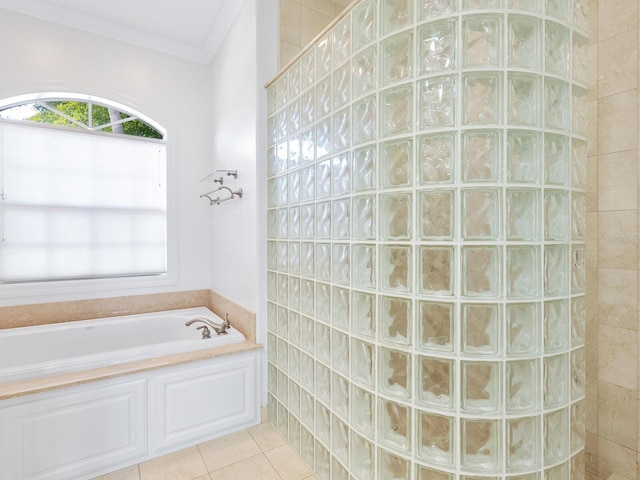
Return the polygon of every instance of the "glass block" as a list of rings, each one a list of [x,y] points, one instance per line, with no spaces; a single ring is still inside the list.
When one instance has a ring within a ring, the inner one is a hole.
[[[278,278],[276,272],[267,272],[267,295],[269,300],[273,301],[277,301],[278,295]]]
[[[462,25],[462,53],[463,57],[462,64],[463,67],[487,66],[501,66],[502,50],[501,40],[502,34],[502,22],[501,17],[494,15],[476,15],[463,18]]]
[[[288,429],[288,414],[285,406],[281,402],[277,406],[277,416],[278,414],[276,426],[281,435],[287,435]]]
[[[412,230],[412,193],[394,193],[392,194],[384,194],[380,195],[381,212],[380,220],[382,240],[407,240],[411,238]]]
[[[278,302],[286,306],[288,302],[288,277],[283,274],[278,274]]]
[[[286,104],[288,99],[288,75],[282,75],[277,79],[276,84],[276,107],[280,108]]]
[[[376,237],[376,204],[377,204],[375,195],[365,195],[367,196],[355,197],[353,199],[353,215],[352,222],[353,230],[352,235],[355,240],[374,240]]]
[[[354,129],[353,134],[354,135],[353,140],[354,144],[358,145],[375,139],[377,133],[376,118],[377,114],[376,103],[376,95],[371,95],[355,102],[353,105],[353,125]]]
[[[411,357],[409,353],[384,347],[379,347],[379,364],[378,368],[379,374],[379,387],[381,391],[391,396],[398,397],[406,399],[410,398],[412,389],[411,361]]]
[[[372,440],[375,436],[374,429],[375,422],[374,418],[376,403],[376,397],[371,393],[353,384],[352,383],[350,396],[351,406],[351,423],[352,428]]]
[[[501,76],[497,74],[482,73],[484,74],[473,74],[463,75],[462,110],[462,120],[464,125],[483,125],[500,123],[501,119]]]
[[[499,413],[502,407],[501,403],[500,388],[500,364],[493,362],[479,362],[461,361],[461,398],[462,410],[467,413]]]
[[[271,177],[277,174],[278,168],[278,159],[276,147],[270,147],[267,151],[267,177]],[[269,192],[270,194],[273,192]]]
[[[315,172],[316,168],[315,165],[311,165],[300,170],[300,201],[307,201],[315,199],[315,189],[316,185],[315,178]]]
[[[316,84],[316,106],[315,111],[316,119],[320,119],[323,118],[331,112],[332,98],[331,81],[331,77],[329,76]],[[322,155],[318,154],[318,158]]]
[[[525,355],[531,355],[535,354],[539,351],[541,326],[540,321],[540,309],[538,303],[513,303],[506,306],[507,331],[506,329],[507,340],[506,347],[508,356]]]
[[[463,276],[462,281],[463,295],[470,297],[497,297],[502,293],[501,284],[500,271],[502,252],[499,247],[479,247],[463,247],[462,262],[462,272]]]
[[[381,45],[381,86],[386,86],[398,82],[412,78],[413,74],[413,33],[409,31],[391,37],[383,41]]]
[[[569,193],[563,190],[557,190],[547,189],[545,192],[545,240],[568,240],[570,236],[570,216]]]
[[[352,298],[352,314],[353,316],[351,325],[353,333],[370,338],[375,338],[376,299],[374,295],[362,292],[353,291]]]
[[[300,379],[300,350],[290,345],[289,346],[288,359],[288,363],[287,372],[292,380],[299,381]],[[294,382],[289,382],[291,393],[291,388]],[[292,403],[290,400],[289,404],[292,408]],[[298,393],[299,396],[299,390]]]
[[[586,301],[585,296],[580,296],[571,298],[571,347],[584,346],[586,335]]]
[[[467,240],[497,240],[500,236],[499,224],[500,222],[499,213],[501,205],[500,200],[500,193],[498,189],[468,189],[462,191],[463,212],[462,237]]]
[[[377,148],[374,144],[354,151],[353,156],[353,190],[357,192],[375,189],[377,186],[377,165],[378,161]]]
[[[570,159],[569,138],[564,136],[551,134],[547,134],[544,139],[545,155],[545,183],[553,185],[568,185],[569,179]]]
[[[314,431],[317,440],[329,446],[331,440],[330,436],[331,418],[330,412],[328,408],[320,402],[316,402],[315,417],[315,426]],[[317,449],[319,444],[316,440],[316,465],[318,465],[317,458]],[[328,467],[329,463],[324,464]]]
[[[267,302],[267,324],[268,332],[271,333],[277,334],[277,305],[271,302]]]
[[[501,174],[501,156],[502,144],[500,136],[500,132],[491,130],[481,131],[471,131],[463,132],[462,137],[462,171],[463,181],[468,182],[499,182]]]
[[[378,451],[378,478],[388,480],[410,480],[410,461],[386,450],[379,448]]]
[[[281,140],[285,139],[288,135],[288,119],[287,110],[285,109],[276,114],[276,139]]]
[[[278,260],[278,246],[277,242],[271,241],[267,241],[267,268],[270,270],[277,270]]]
[[[301,116],[300,103],[299,99],[294,100],[296,101],[291,102],[288,108],[289,126],[289,130],[292,134],[296,134],[299,132],[301,125]]]
[[[421,465],[416,465],[417,469],[416,480],[454,480],[454,474],[442,471],[437,471],[433,469],[425,467]]]
[[[352,375],[352,379],[357,382],[369,387],[374,387],[374,382],[375,348],[372,344],[353,338],[351,347],[352,361],[351,369]]]
[[[314,205],[304,205],[300,207],[300,237],[310,239],[314,237],[315,233],[315,209]]]
[[[382,168],[381,177],[384,188],[403,186],[408,186],[412,184],[413,150],[413,143],[411,139],[403,139],[385,143],[381,145],[381,164]]]
[[[562,406],[568,402],[570,394],[568,355],[558,355],[556,356],[548,357],[544,359],[544,405],[545,409]]]
[[[351,480],[349,474],[347,470],[340,462],[336,457],[332,457],[331,468],[331,472],[332,477],[326,477],[331,478],[337,480]]]
[[[278,191],[277,184],[278,178],[272,178],[268,180],[267,187],[267,207],[270,208],[276,207],[278,204]]]
[[[332,105],[334,110],[337,110],[348,104],[351,98],[351,68],[350,64],[346,64],[335,71],[332,76],[333,80],[332,84],[333,92],[332,98],[333,103]]]
[[[574,85],[572,89],[572,133],[581,136],[586,137],[588,132],[588,104],[587,89]]]
[[[331,390],[332,394],[332,401],[331,403],[333,412],[345,421],[349,421],[349,388],[350,384],[348,380],[340,375],[334,373],[332,376],[332,386]]]
[[[420,239],[427,240],[452,240],[454,233],[455,197],[455,192],[451,190],[432,190],[419,192],[419,209],[421,222],[419,232]]]
[[[584,448],[586,441],[585,414],[585,401],[583,400],[572,405],[571,410],[571,450],[575,451],[578,449]]]
[[[538,77],[532,75],[520,74],[509,74],[508,81],[508,121],[510,125],[537,126],[541,125],[540,90],[540,82]]]
[[[331,370],[327,366],[317,361],[315,365],[316,369],[316,398],[326,405],[329,405],[331,400],[330,392],[331,376]],[[322,439],[328,444],[329,440],[328,435],[328,428],[326,434],[328,436]],[[323,386],[323,388],[318,388],[319,384]],[[316,406],[316,412],[319,410]]]
[[[508,470],[515,471],[525,469],[532,469],[538,467],[541,463],[539,443],[540,441],[540,434],[539,417],[525,417],[507,420],[506,432],[507,436],[506,441],[506,466]]]
[[[540,69],[541,43],[540,23],[534,18],[526,16],[514,15],[509,15],[508,20],[509,50],[508,55],[508,65],[511,67]]]
[[[413,85],[404,85],[383,91],[380,96],[381,106],[380,105],[381,117],[381,136],[386,137],[412,132],[413,128]]]
[[[381,398],[379,404],[379,411],[378,424],[380,441],[387,446],[406,452],[410,451],[411,446],[412,428],[411,411],[410,407],[388,400]]]
[[[267,130],[268,146],[272,146],[277,142],[278,138],[278,133],[277,129],[276,116],[274,115],[267,118]]]
[[[456,46],[457,24],[455,20],[448,20],[435,23],[428,23],[419,27],[418,32],[418,73],[422,75],[445,70],[455,69],[456,65]]]
[[[382,17],[381,20],[381,26],[382,34],[384,35],[410,25],[413,21],[413,3],[408,0],[380,0]]]
[[[311,128],[310,129],[303,131],[300,136],[300,159],[302,164],[310,163],[315,161],[315,129]],[[305,199],[304,195],[302,195],[301,199]],[[307,199],[313,199],[313,195],[311,197]]]
[[[308,465],[314,465],[315,445],[315,439],[313,435],[305,428],[301,428],[301,455],[303,459]]]
[[[300,175],[299,171],[294,171],[289,174],[288,183],[289,190],[288,194],[289,198],[289,203],[294,204],[300,202]]]
[[[463,10],[481,9],[494,8],[499,8],[503,7],[503,0],[463,0]]]
[[[574,192],[571,196],[571,239],[575,241],[585,240],[586,224],[586,196],[583,194]]]
[[[301,73],[300,82],[300,88],[302,92],[314,84],[315,80],[315,49],[310,49],[304,54],[303,54],[300,60],[300,69]]]
[[[375,45],[354,56],[353,61],[352,85],[354,98],[358,98],[371,92],[377,88],[377,49]]]
[[[332,53],[333,57],[333,65],[335,66],[339,65],[349,58],[351,54],[351,41],[352,37],[351,32],[351,18],[347,16],[336,24],[333,28],[331,33],[332,37],[333,49]]]
[[[333,329],[332,334],[332,366],[334,370],[345,375],[349,375],[349,337],[343,333]]]
[[[312,357],[304,353],[301,356],[301,385],[312,394],[315,389],[315,362]],[[302,392],[301,397],[301,420],[308,426],[313,427],[313,400],[309,401],[305,394],[307,392]]]
[[[573,81],[585,84],[588,82],[589,70],[589,45],[588,38],[579,34],[575,33],[573,35],[573,45],[572,52],[573,56],[572,71]]]
[[[407,246],[393,245],[382,245],[379,257],[381,272],[380,276],[381,280],[381,285],[385,290],[408,292],[412,290],[411,279],[411,268],[412,262],[411,251],[411,247]]]
[[[538,133],[526,131],[511,131],[508,133],[507,146],[507,181],[517,183],[528,183],[535,184],[539,183],[541,177],[542,167],[540,163],[541,141]]]
[[[545,128],[569,131],[569,114],[570,102],[569,85],[564,82],[546,77],[544,85],[544,106]]]
[[[367,0],[359,3],[357,7],[353,9],[353,47],[354,51],[360,50],[361,48],[370,44],[377,38],[377,13],[376,2],[372,0]]]
[[[288,75],[288,100],[292,99],[299,95],[301,90],[301,81],[300,62],[296,61],[289,67],[287,77]]]
[[[267,385],[267,389],[269,393],[273,394],[277,394],[277,369],[274,364],[268,362]],[[275,336],[271,336],[268,338],[275,338]],[[271,356],[275,354],[270,353]]]
[[[498,305],[492,304],[462,304],[462,336],[461,340],[462,352],[467,355],[497,355],[500,351],[500,335],[501,317]]]
[[[374,457],[375,459],[374,447],[372,444],[356,433],[352,432],[351,435],[351,444],[350,453],[351,457],[350,462],[350,466],[352,474],[357,480],[368,480],[374,478]]]
[[[506,370],[505,375],[506,387],[505,408],[507,413],[512,414],[519,414],[536,411],[540,404],[540,394],[539,390],[540,378],[540,372],[539,361],[536,359],[526,359],[506,362]]]
[[[301,280],[301,302],[300,309],[301,313],[308,315],[313,315],[314,309],[315,290],[313,281],[309,280]]]
[[[453,304],[433,302],[421,301],[420,304],[418,328],[419,326],[418,346],[423,349],[448,352],[453,351],[453,340],[454,331],[453,326],[454,312],[455,308]]]
[[[571,390],[571,399],[575,401],[584,397],[586,392],[585,350],[584,348],[571,351],[571,377],[572,381]]]
[[[535,298],[540,295],[541,289],[540,254],[539,247],[535,246],[509,246],[507,249],[507,298],[527,298],[531,297]]]
[[[428,129],[435,127],[440,127],[455,126],[455,120],[456,77],[450,76],[438,77],[422,81],[418,83],[418,125],[421,130]]]
[[[317,280],[330,281],[331,279],[331,244],[317,243],[315,250],[315,276]]]
[[[315,268],[314,266],[315,262],[314,245],[311,243],[302,243],[300,252],[301,260],[301,266],[300,271],[302,276],[309,277],[314,277]]]
[[[454,379],[455,369],[455,364],[454,360],[421,356],[417,356],[417,395],[416,400],[421,404],[427,407],[450,410],[454,409],[455,395],[455,383]]]
[[[278,242],[277,247],[277,267],[278,271],[283,272],[288,272],[288,242]]]
[[[507,230],[507,239],[518,241],[540,241],[540,203],[538,190],[530,189],[507,189],[507,222],[506,226]]]
[[[420,184],[425,185],[437,183],[452,183],[454,176],[454,166],[456,162],[456,136],[452,132],[447,134],[429,135],[420,136],[418,140],[418,171]]]
[[[316,227],[316,238],[324,239],[331,238],[331,202],[320,202],[316,204],[316,219],[315,223]]]
[[[288,176],[289,175],[285,174],[277,177],[277,203],[279,206],[288,204]]]
[[[455,423],[454,418],[425,412],[417,412],[419,418],[417,422],[418,426],[418,436],[417,457],[431,464],[435,464],[450,467],[454,466],[455,447]]]
[[[345,285],[350,285],[350,246],[347,244],[333,244],[332,249],[332,265],[331,269],[333,282]]]
[[[586,188],[587,182],[587,144],[585,141],[574,139],[572,142],[571,154],[572,176],[572,186],[575,188],[579,188],[583,189]]]
[[[316,319],[322,322],[329,324],[331,312],[331,287],[327,284],[317,282],[315,286],[315,303],[316,307],[315,314]]]
[[[277,171],[280,172],[285,171],[288,167],[288,143],[289,142],[285,141],[278,144],[276,148],[277,164]]]
[[[589,0],[577,0],[574,2],[573,19],[573,24],[575,28],[584,32],[588,32],[589,28]]]
[[[568,22],[570,19],[570,3],[562,0],[545,0],[545,11],[548,16],[551,16],[563,21]]]
[[[545,352],[553,352],[566,349],[569,345],[570,341],[570,327],[571,321],[569,309],[569,300],[565,299],[544,302],[544,348]]]
[[[267,115],[271,116],[277,109],[277,84],[273,84],[267,88]]]
[[[315,44],[316,58],[316,82],[330,72],[332,68],[332,44],[331,31],[325,35]]]
[[[542,7],[542,0],[508,0],[508,8],[515,10],[524,10],[533,12],[537,12],[541,11]]]
[[[379,317],[380,327],[380,336],[383,341],[394,344],[405,345],[411,345],[412,303],[409,299],[380,296],[380,313]]]
[[[316,129],[316,158],[320,159],[330,154],[332,146],[331,121],[329,118],[317,124]]]
[[[300,316],[297,312],[289,311],[289,339],[292,345],[299,347],[300,345]],[[294,379],[298,382],[298,377]],[[299,351],[296,347],[294,350]]]
[[[420,246],[419,274],[420,280],[419,284],[421,293],[443,296],[443,295],[450,296],[454,294],[455,266],[455,252],[453,247],[440,247]]]
[[[350,315],[350,291],[346,289],[338,287],[333,287],[332,292],[332,315],[331,320],[333,325],[340,328],[347,329],[349,325]]]
[[[332,118],[333,132],[333,142],[332,147],[334,152],[337,153],[350,147],[351,142],[350,109],[347,107],[338,112],[335,113]]]
[[[571,255],[571,293],[584,293],[586,289],[586,269],[585,246],[576,246],[572,248]]]
[[[315,342],[315,351],[316,359],[329,365],[331,361],[331,332],[328,326],[320,322],[315,322],[315,334],[314,338]],[[320,376],[318,373],[318,367],[316,364],[316,380],[318,385],[328,385],[321,382]],[[323,390],[329,390],[328,388]]]
[[[502,460],[501,455],[501,449],[502,445],[500,431],[500,421],[496,420],[485,420],[461,419],[461,464],[463,468],[472,469],[479,469],[484,472],[490,472],[499,469]]]
[[[361,288],[375,288],[376,284],[376,245],[368,245],[356,244],[352,246],[352,285]]]
[[[570,442],[569,444],[568,420],[568,409],[562,409],[557,411],[548,413],[544,415],[544,461],[545,465],[554,464],[568,457]],[[556,476],[554,480],[559,480],[569,478],[566,476]],[[549,478],[547,471],[545,479]]]
[[[316,107],[315,90],[316,89],[312,88],[302,93],[300,100],[300,123],[302,128],[312,125],[316,118]]]

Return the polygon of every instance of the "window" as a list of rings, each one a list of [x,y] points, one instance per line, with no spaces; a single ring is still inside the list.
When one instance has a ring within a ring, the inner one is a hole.
[[[166,149],[163,129],[130,110],[107,101],[77,96],[40,97],[34,100],[0,104],[0,284],[164,275],[167,271],[167,226]]]

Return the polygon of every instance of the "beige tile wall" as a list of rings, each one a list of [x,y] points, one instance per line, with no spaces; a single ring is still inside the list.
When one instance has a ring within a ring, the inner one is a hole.
[[[587,392],[587,479],[606,480],[614,471],[632,480],[640,480],[638,467],[640,451],[639,424],[639,356],[638,277],[639,271],[638,170],[639,86],[638,66],[640,47],[638,31],[640,14],[637,0],[591,0],[591,22],[590,43],[591,75],[589,89],[589,183],[587,200],[588,230],[588,259]]]
[[[284,67],[305,46],[315,37],[335,18],[336,18],[352,0],[280,0],[280,54],[279,61],[280,67]]]

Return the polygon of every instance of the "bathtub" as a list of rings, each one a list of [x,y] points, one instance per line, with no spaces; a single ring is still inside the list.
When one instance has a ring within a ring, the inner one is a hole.
[[[186,321],[204,317],[215,323],[223,321],[206,308],[201,307],[163,312],[97,319],[51,325],[0,330],[0,480],[86,480],[257,424],[260,420],[259,378],[260,346],[246,340],[242,333],[231,327],[225,335],[217,335],[211,328],[211,338],[203,340],[199,322],[185,327]]]
[[[244,342],[244,335],[232,327],[224,335],[217,335],[212,330],[210,339],[203,339],[198,322],[188,327],[184,324],[190,320],[203,317],[219,325],[224,321],[205,307],[193,308],[107,318],[68,322],[57,324],[0,330],[0,385],[129,362],[178,353]]]

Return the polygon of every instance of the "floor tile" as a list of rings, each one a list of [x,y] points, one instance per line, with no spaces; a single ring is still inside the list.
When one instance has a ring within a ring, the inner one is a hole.
[[[139,469],[138,465],[133,465],[133,466],[113,472],[112,473],[93,478],[93,480],[140,480]]]
[[[282,446],[265,452],[265,454],[283,480],[303,480],[313,475],[312,471],[295,450],[290,445],[286,444]]]
[[[205,464],[198,448],[195,446],[189,448],[168,454],[139,464],[141,480],[192,480],[207,474],[207,470]]]
[[[265,422],[256,426],[249,428],[249,432],[255,441],[262,450],[264,452],[281,446],[286,444],[286,441],[273,425],[267,422]]]
[[[239,432],[215,439],[198,445],[207,468],[208,472],[213,472],[227,466],[261,453],[260,448],[246,429]]]
[[[245,479],[268,480],[281,480],[276,471],[264,454],[261,453],[249,458],[215,471],[210,474],[212,480],[236,480]]]

